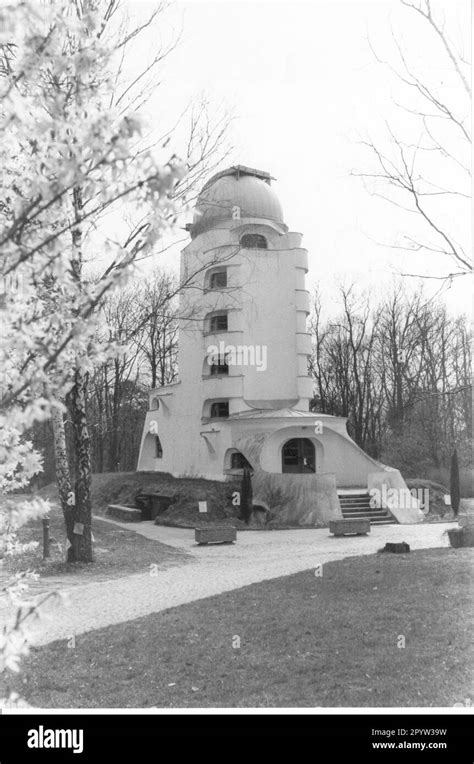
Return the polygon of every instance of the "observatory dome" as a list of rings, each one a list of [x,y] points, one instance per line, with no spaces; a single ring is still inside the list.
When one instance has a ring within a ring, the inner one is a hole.
[[[284,225],[282,208],[276,195],[270,184],[272,179],[268,173],[237,165],[215,175],[206,183],[198,197],[192,225],[190,230],[193,237],[225,220],[229,220],[237,215],[241,218],[248,218],[267,219],[279,224]]]

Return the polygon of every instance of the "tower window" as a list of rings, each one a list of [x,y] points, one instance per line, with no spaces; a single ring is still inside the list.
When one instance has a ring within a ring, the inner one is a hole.
[[[211,418],[228,418],[229,414],[229,405],[228,401],[220,401],[212,404],[211,409]]]
[[[210,365],[210,375],[228,375],[229,371],[228,364],[228,353],[224,356],[219,356],[216,361]]]
[[[263,235],[259,234],[244,234],[240,240],[240,246],[243,248],[267,248],[267,240]]]
[[[287,441],[284,445],[282,451],[282,473],[313,473],[316,471],[315,450],[313,443],[307,438],[297,438]]]
[[[212,332],[227,331],[228,327],[228,318],[227,313],[222,313],[216,314],[211,316],[209,322],[209,330]]]
[[[163,456],[163,451],[160,439],[158,436],[155,436],[155,457],[161,459]]]
[[[227,287],[227,270],[221,270],[211,273],[209,284],[209,289],[214,290],[219,289]]]
[[[252,469],[251,465],[243,454],[239,452],[235,452],[231,454],[231,469],[243,469],[246,467]]]

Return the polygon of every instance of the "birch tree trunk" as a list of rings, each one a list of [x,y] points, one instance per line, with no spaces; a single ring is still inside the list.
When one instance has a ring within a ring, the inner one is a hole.
[[[51,420],[53,432],[56,478],[61,506],[64,518],[68,543],[67,552],[67,561],[72,562],[76,560],[74,546],[74,513],[75,495],[73,489],[68,458],[63,413],[58,407],[54,406],[51,412]]]
[[[82,562],[93,562],[91,525],[92,517],[91,494],[91,446],[86,414],[86,383],[84,373],[76,361],[74,373],[74,385],[68,397],[68,407],[73,426],[74,470],[74,508],[73,547],[75,560]],[[71,259],[71,270],[80,290],[83,288],[82,275],[83,262],[81,217],[83,208],[82,190],[77,186],[73,189],[72,200],[73,211],[76,224],[72,231],[72,237],[73,251]]]
[[[85,378],[83,373],[80,369],[76,369],[74,377],[74,384],[69,397],[69,406],[73,424],[73,441],[75,453],[75,475],[74,492],[75,498],[73,540],[74,557],[76,561],[87,562],[93,562],[92,538],[91,469],[90,446],[90,437],[87,422],[86,411]]]

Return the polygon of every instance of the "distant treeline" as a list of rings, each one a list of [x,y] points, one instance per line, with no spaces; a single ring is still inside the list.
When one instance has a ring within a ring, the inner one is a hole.
[[[461,469],[463,495],[471,495],[472,406],[470,332],[466,316],[451,317],[440,300],[428,299],[421,290],[406,292],[401,284],[380,302],[354,288],[341,288],[339,309],[335,318],[326,318],[319,294],[315,293],[308,324],[313,340],[313,352],[309,362],[309,372],[314,380],[313,411],[347,417],[349,433],[359,446],[371,456],[401,470],[406,477],[426,478],[447,484],[452,447],[457,446]],[[178,310],[175,279],[162,272],[155,272],[152,278],[132,284],[119,294],[108,298],[102,310],[103,335],[122,343],[126,349],[120,358],[112,359],[95,370],[87,380],[88,416],[94,472],[133,471],[136,467],[149,390],[177,379]],[[51,427],[47,422],[35,427],[34,442],[44,455],[44,469],[40,485],[55,480]]]

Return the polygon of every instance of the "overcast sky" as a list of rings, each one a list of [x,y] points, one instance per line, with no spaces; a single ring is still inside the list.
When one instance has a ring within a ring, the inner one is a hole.
[[[268,171],[277,179],[274,186],[282,203],[286,222],[291,230],[301,231],[310,254],[309,289],[318,282],[329,304],[335,293],[335,282],[353,280],[380,294],[397,271],[435,274],[445,273],[452,266],[436,258],[419,257],[382,246],[376,242],[397,243],[407,224],[406,214],[387,202],[369,195],[351,171],[367,168],[367,157],[357,140],[372,135],[377,141],[385,136],[385,120],[410,132],[412,122],[392,105],[404,95],[385,67],[376,62],[367,42],[367,35],[381,56],[396,56],[391,37],[391,26],[400,33],[416,64],[434,83],[441,78],[450,87],[449,61],[440,56],[436,39],[419,24],[415,15],[396,2],[377,0],[373,2],[254,2],[226,0],[211,2],[176,2],[163,19],[163,37],[168,40],[181,28],[181,43],[164,65],[163,82],[148,106],[148,119],[153,127],[180,113],[198,93],[205,91],[210,100],[211,112],[227,105],[235,116],[229,137],[234,149],[229,164],[238,163]],[[442,8],[451,34],[458,46],[463,45],[463,30],[469,29],[469,2],[445,0],[434,7]],[[443,293],[451,310],[471,312],[472,288],[465,276]],[[455,213],[460,236],[466,242],[468,207]],[[150,9],[151,3],[128,0],[133,15],[142,18]],[[146,57],[146,45],[135,49],[138,64]],[[440,282],[426,282],[428,291],[440,289]],[[448,181],[457,184],[465,181],[454,174]],[[456,104],[457,93],[453,86],[450,96]],[[157,40],[149,40],[151,50]]]

